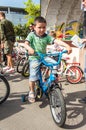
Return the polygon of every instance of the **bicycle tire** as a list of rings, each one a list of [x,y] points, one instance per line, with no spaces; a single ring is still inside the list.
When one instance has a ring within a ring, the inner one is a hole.
[[[64,124],[66,120],[66,107],[64,98],[60,89],[58,88],[56,88],[51,91],[50,92],[49,98],[50,100],[50,108],[52,116],[54,121],[59,127],[63,127]],[[56,87],[58,87],[57,85]]]
[[[21,73],[22,71],[23,66],[25,62],[25,59],[27,58],[24,57],[18,61],[17,68],[16,68],[18,73]]]
[[[29,77],[29,64],[30,63],[26,62],[23,67],[22,70],[21,74],[22,72],[22,76],[27,77]]]
[[[35,94],[36,100],[40,99],[43,95],[43,92],[41,88],[40,89],[39,81],[36,81],[35,87],[34,92],[35,90]]]
[[[4,103],[9,96],[10,92],[10,86],[6,78],[2,75],[0,75],[0,104]]]
[[[81,68],[77,66],[70,66],[67,71],[66,74],[67,74],[66,77],[67,81],[72,84],[76,84],[80,82],[83,76],[83,72]],[[72,73],[72,72],[76,74],[74,76]]]

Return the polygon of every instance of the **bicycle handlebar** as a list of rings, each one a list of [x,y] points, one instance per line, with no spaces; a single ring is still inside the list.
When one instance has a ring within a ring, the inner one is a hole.
[[[51,53],[44,54],[37,52],[36,51],[36,55],[37,55],[41,58],[41,62],[46,66],[47,66],[51,67],[56,66],[60,64],[61,60],[63,54],[69,52],[66,50],[61,51],[63,52],[59,52]],[[49,63],[45,61],[45,57],[48,56],[56,56],[54,57],[58,56],[57,62],[55,63]]]

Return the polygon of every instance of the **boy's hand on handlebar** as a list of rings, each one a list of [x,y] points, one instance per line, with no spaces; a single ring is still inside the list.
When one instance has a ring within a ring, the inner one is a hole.
[[[33,55],[34,53],[34,51],[31,47],[28,51],[29,55]]]

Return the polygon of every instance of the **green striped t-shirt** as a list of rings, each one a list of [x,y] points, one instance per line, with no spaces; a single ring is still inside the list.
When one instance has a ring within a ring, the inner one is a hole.
[[[46,52],[46,48],[48,44],[52,44],[52,43],[54,39],[54,38],[46,34],[44,34],[44,35],[40,37],[38,35],[37,36],[35,32],[31,32],[31,34],[30,32],[26,39],[30,44],[30,46],[36,51],[34,52],[39,52],[45,54]],[[30,61],[31,60],[34,59],[38,59],[38,57],[36,56],[29,56]]]

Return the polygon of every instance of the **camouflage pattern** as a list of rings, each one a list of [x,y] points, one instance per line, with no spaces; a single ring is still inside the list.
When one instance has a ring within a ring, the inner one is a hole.
[[[4,43],[4,54],[12,54],[14,43],[12,41],[8,40],[7,39]]]
[[[0,25],[0,29],[1,37],[1,41],[3,41],[10,40],[14,42],[15,40],[15,35],[13,26],[11,22],[6,19],[2,19]]]

